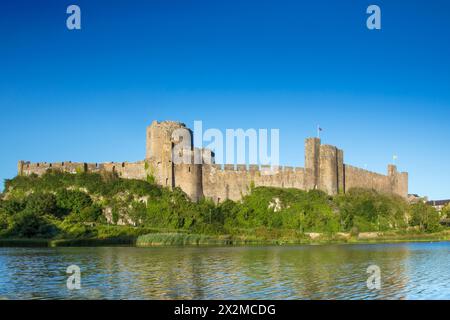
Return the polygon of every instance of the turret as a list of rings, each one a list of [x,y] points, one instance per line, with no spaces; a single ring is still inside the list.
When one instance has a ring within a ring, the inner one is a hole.
[[[18,175],[21,176],[23,175],[24,161],[20,160],[19,162],[18,160]]]
[[[192,144],[192,132],[183,123],[169,121],[161,122],[154,121],[147,129],[147,144],[146,159],[150,170],[159,184],[170,188],[179,187],[193,200],[197,200],[201,198],[203,194],[202,187],[202,169],[201,164],[194,163],[194,154]]]
[[[189,163],[174,164],[174,169],[175,177],[174,182],[175,186],[181,188],[188,196],[191,200],[196,201],[200,200],[203,196],[202,179],[202,164],[196,164],[195,165],[193,161],[190,165]]]
[[[338,193],[345,193],[345,175],[344,156],[344,151],[340,149],[337,149],[337,179]]]
[[[406,172],[398,172],[397,169],[396,165],[394,165],[390,164],[389,166],[388,164],[388,176],[390,180],[390,184],[391,190],[394,193],[406,198],[408,197],[408,173]]]
[[[309,190],[312,189],[317,189],[319,184],[319,159],[321,140],[318,138],[307,138],[305,141],[305,171],[306,169],[305,189]]]
[[[159,184],[170,188],[174,187],[173,163],[172,158],[172,151],[174,143],[172,137],[173,131],[180,129],[184,129],[188,130],[183,123],[169,121],[161,122],[154,121],[147,129],[146,158],[150,171],[149,173],[153,175]]]
[[[334,195],[338,193],[338,177],[337,154],[337,149],[335,146],[327,145],[320,145],[319,169],[319,188],[325,192],[330,195]]]

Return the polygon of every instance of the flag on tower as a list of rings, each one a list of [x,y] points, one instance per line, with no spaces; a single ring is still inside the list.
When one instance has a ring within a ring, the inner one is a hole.
[[[317,127],[317,137],[320,138],[320,132],[324,131],[323,130],[320,126],[319,124]]]

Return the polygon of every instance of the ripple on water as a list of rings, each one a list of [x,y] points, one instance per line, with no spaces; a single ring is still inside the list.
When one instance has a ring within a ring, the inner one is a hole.
[[[450,268],[449,243],[412,243],[407,244],[304,246],[278,247],[171,248],[0,248],[0,298],[11,299],[450,299]],[[66,268],[73,264],[80,266],[82,274],[82,290],[72,292],[66,288]],[[366,284],[368,276],[366,269],[371,265],[379,266],[382,273],[382,290],[368,291]]]

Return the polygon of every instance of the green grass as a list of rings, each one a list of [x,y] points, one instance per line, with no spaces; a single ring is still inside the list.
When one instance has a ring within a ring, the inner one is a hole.
[[[229,241],[225,238],[215,237],[204,235],[193,234],[175,233],[153,233],[148,235],[139,236],[136,242],[136,246],[171,246],[194,245],[226,245]]]
[[[117,238],[95,239],[97,238],[73,239],[69,239],[53,240],[49,242],[49,247],[84,247],[107,246],[134,246],[136,243],[136,237],[115,237]]]
[[[279,244],[279,240],[273,240],[259,239],[253,236],[239,236],[223,235],[213,236],[198,234],[172,233],[153,233],[138,237],[135,245],[139,247],[156,246],[205,246],[209,245],[214,246],[243,245],[256,245]]]
[[[0,239],[0,247],[48,247],[50,242],[46,239]]]
[[[207,235],[179,233],[155,233],[139,236],[135,244],[139,247],[164,246],[225,246],[232,245],[236,246],[243,245],[296,245],[319,244],[340,244],[363,243],[385,243],[408,242],[443,241],[450,241],[450,230],[442,232],[427,234],[389,232],[373,239],[358,239],[357,237],[345,238],[337,235],[329,234],[323,234],[317,239],[313,240],[305,236],[292,238],[272,238],[252,236],[232,235],[209,236]]]
[[[375,239],[369,240],[358,240],[359,242],[378,243],[385,242],[383,243],[407,242],[416,242],[439,241],[450,241],[450,230],[445,230],[440,232],[430,233],[413,233],[409,232],[409,233],[394,231],[385,232],[379,237]]]
[[[434,233],[419,233],[387,232],[374,239],[359,239],[356,237],[345,239],[336,235],[327,234],[323,234],[317,239],[313,240],[306,237],[284,238],[275,238],[259,237],[255,235],[220,235],[214,236],[198,234],[189,234],[180,232],[160,233],[152,233],[139,236],[131,235],[120,235],[101,238],[95,237],[91,237],[67,239],[55,239],[51,240],[45,239],[0,239],[0,247],[83,247],[106,246],[134,246],[141,247],[164,246],[238,246],[247,245],[251,246],[258,245],[296,245],[319,244],[337,244],[382,243],[415,242],[440,241],[450,241],[450,230],[440,232]]]

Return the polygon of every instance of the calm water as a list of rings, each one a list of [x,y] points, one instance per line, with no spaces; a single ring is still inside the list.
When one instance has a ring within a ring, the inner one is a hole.
[[[170,248],[0,248],[0,298],[7,299],[450,299],[450,243],[411,243],[404,244],[348,245],[277,247]],[[81,268],[81,291],[69,291],[66,286],[66,267],[74,264]],[[367,290],[366,282],[368,277],[366,271],[369,265],[378,265],[382,272],[382,289],[378,291]]]

